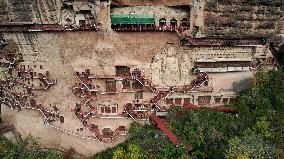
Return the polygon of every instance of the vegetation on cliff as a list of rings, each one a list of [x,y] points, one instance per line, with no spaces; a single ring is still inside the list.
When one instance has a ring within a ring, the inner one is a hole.
[[[7,159],[63,159],[63,153],[57,151],[52,149],[42,149],[41,150],[40,145],[37,140],[37,139],[31,136],[28,136],[23,139],[16,144],[13,144],[8,140],[4,137],[2,135],[0,138],[0,158]]]

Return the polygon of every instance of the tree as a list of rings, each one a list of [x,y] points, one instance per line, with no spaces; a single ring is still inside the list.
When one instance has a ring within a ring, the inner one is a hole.
[[[117,145],[116,147],[112,148],[108,148],[105,150],[101,152],[95,154],[90,158],[93,159],[108,159],[112,158],[115,150],[119,147],[123,148],[123,150],[126,146],[127,148],[128,140],[126,140],[126,141],[122,143]]]
[[[159,158],[178,158],[182,156],[182,155],[186,155],[186,148],[182,145],[180,145],[176,147],[173,144],[169,143],[165,143],[160,146],[160,148],[161,150],[159,154]]]
[[[55,150],[51,149],[51,150],[46,151],[46,154],[45,159],[63,159],[63,154]],[[71,156],[68,157],[71,158],[72,154]]]
[[[272,113],[269,117],[269,119],[267,120],[271,121],[271,129],[273,136],[272,142],[275,146],[276,147],[274,153],[275,158],[284,158],[284,111],[282,111],[280,112]]]
[[[15,145],[10,142],[10,141],[3,137],[1,137],[0,144],[1,150],[0,148],[1,153],[0,154],[0,158],[7,159],[63,159],[63,154],[55,150],[44,150],[40,149],[40,145],[37,140],[37,139],[29,135],[20,141]]]
[[[253,85],[251,89],[242,92],[238,95],[236,104],[238,112],[242,121],[248,128],[243,134],[247,136],[252,135],[257,135],[262,137],[265,142],[273,144],[274,149],[273,153],[275,158],[284,158],[284,142],[283,138],[284,132],[284,120],[283,116],[284,100],[284,69],[280,69],[276,70],[269,70],[263,69],[258,72],[253,79]]]
[[[279,62],[281,64],[282,64],[283,67],[284,61],[284,43],[282,43],[277,50],[273,50],[275,51],[275,56]]]
[[[10,141],[3,137],[0,138],[0,143],[1,149],[0,158],[7,159],[11,159],[16,157],[16,148]]]
[[[185,147],[181,145],[177,147],[171,143],[165,135],[161,132],[151,125],[146,125],[142,126],[136,123],[134,123],[130,126],[129,133],[129,138],[126,143],[127,147],[122,148],[125,152],[124,158],[129,159],[139,159],[158,158],[156,159],[163,158],[178,158],[182,156],[182,155],[186,153],[185,148]],[[117,153],[122,151],[120,148],[119,152],[116,148]]]
[[[189,144],[192,146],[191,155],[195,158],[224,158],[224,154],[227,144],[227,140],[231,137],[236,135],[240,127],[240,123],[238,119],[230,114],[226,114],[222,112],[218,112],[206,109],[202,109],[190,110],[182,114],[177,113],[183,109],[178,109],[173,107],[169,113],[169,125],[171,129],[185,144]],[[179,114],[178,116],[175,114]]]
[[[273,150],[272,146],[266,143],[262,137],[258,135],[252,134],[250,135],[249,135],[241,137],[236,137],[232,138],[229,142],[229,147],[227,151],[226,152],[226,158],[231,159],[239,159],[254,158],[263,159],[272,158]]]
[[[236,93],[240,92],[249,88],[251,88],[252,84],[252,79],[250,78],[246,78],[244,79],[239,81],[235,81],[233,84],[233,89]]]
[[[141,158],[142,154],[141,153],[140,147],[134,144],[130,144],[129,146],[128,144],[128,151],[126,155],[126,159],[137,159]]]
[[[155,127],[148,125],[146,125],[142,126],[136,123],[135,123],[130,126],[129,133],[130,136],[129,139],[133,145],[134,144],[137,145],[142,148],[145,155],[152,157],[156,157],[160,152],[160,150],[159,148],[162,142],[163,142],[168,139],[166,139],[162,134],[161,136]]]
[[[273,155],[275,159],[283,159],[284,157],[284,149],[283,149],[276,147],[273,152]]]
[[[127,148],[126,151],[123,147],[119,146],[114,150],[113,154],[112,159],[145,159],[150,157],[147,157],[143,151],[143,149],[137,145],[130,143]]]
[[[112,159],[125,159],[125,150],[121,147],[119,147],[114,151]]]
[[[270,129],[270,125],[271,125],[269,121],[268,122],[267,117],[258,117],[257,120],[256,124],[252,127],[252,131],[256,134],[260,135],[265,138],[270,139],[274,138],[273,137],[272,133]]]
[[[252,89],[254,94],[254,100],[263,101],[265,101],[266,107],[263,103],[262,106],[264,106],[263,110],[283,110],[284,106],[284,69],[273,70],[267,71],[269,70],[262,69],[261,71],[257,73],[254,79],[254,85]],[[254,103],[256,104],[260,104],[259,101],[258,103]],[[263,109],[259,106],[260,108],[258,109]]]
[[[284,69],[272,70],[262,69],[257,73],[253,79],[253,83],[252,88],[245,91],[240,92],[237,98],[236,106],[238,107],[238,112],[241,116],[241,118],[251,119],[255,120],[255,117],[267,116],[274,111],[280,111],[284,109]]]

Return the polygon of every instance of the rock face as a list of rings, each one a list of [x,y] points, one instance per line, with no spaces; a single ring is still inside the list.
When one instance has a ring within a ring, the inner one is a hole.
[[[178,68],[179,68],[178,58],[174,55],[176,55],[176,52],[174,48],[170,47],[166,52],[167,53],[166,57],[162,63],[162,69],[163,75],[162,80],[163,78],[163,83],[166,85],[177,85],[179,82],[180,78],[179,73],[180,73]]]
[[[158,84],[160,83],[161,75],[161,61],[162,63],[161,59],[160,54],[155,55],[152,59],[151,68],[151,79],[154,84]]]
[[[182,85],[189,84],[191,80],[191,68],[193,67],[191,61],[189,60],[191,56],[189,52],[187,53],[182,54],[181,52],[181,48],[175,48],[170,46],[166,46],[163,51],[154,55],[152,58],[151,65],[150,64],[151,70],[151,78],[152,82],[156,85],[160,85],[171,86]]]
[[[0,0],[0,23],[17,22],[35,22],[39,24],[44,23],[54,23],[58,22],[58,16],[57,12],[59,11],[58,0]]]
[[[246,36],[251,37],[267,37],[272,35],[278,32],[282,29],[283,31],[284,9],[284,4],[282,0],[274,0],[270,1],[262,0],[247,1],[243,0],[207,0],[205,6],[205,10],[204,31],[207,36],[211,36],[232,37],[238,38]]]
[[[181,80],[181,84],[184,85],[189,83],[191,74],[191,69],[189,68],[193,68],[193,65],[192,67],[190,63],[189,56],[187,54],[183,54],[182,57],[182,61],[180,66]]]
[[[163,49],[168,40],[178,43],[179,37],[174,33],[163,33],[159,32],[143,33],[144,34],[134,32],[124,33],[115,32],[111,31],[104,33],[97,31],[83,31],[67,32],[52,32],[10,33],[4,33],[3,39],[7,39],[9,45],[4,49],[0,49],[0,60],[1,58],[1,51],[9,53],[22,53],[24,60],[21,64],[38,72],[44,72],[48,71],[58,81],[56,87],[49,91],[44,91],[37,95],[37,101],[47,106],[56,104],[58,109],[64,114],[64,123],[61,125],[73,132],[82,127],[80,122],[74,114],[70,114],[70,110],[78,102],[78,98],[72,95],[71,86],[75,83],[74,71],[80,71],[89,68],[96,74],[105,74],[110,75],[115,74],[115,66],[127,66],[133,69],[137,68],[145,70],[146,73],[150,73],[149,66],[152,58],[156,52]],[[35,137],[40,137],[39,141],[43,146],[50,147],[58,147],[66,149],[73,147],[78,152],[87,156],[114,146],[122,142],[126,139],[124,136],[119,136],[114,142],[106,143],[79,138],[75,136],[67,134],[43,124],[42,116],[36,111],[26,111],[16,112],[4,107],[2,113],[4,122],[14,125],[22,136],[26,136],[30,133]],[[110,115],[114,114],[113,107],[117,108],[115,112],[122,112],[124,108],[122,102],[132,102],[136,95],[127,93],[118,97],[110,95],[104,95],[94,103],[100,111],[102,107],[111,106],[111,111]],[[129,126],[132,120],[128,119],[106,119],[92,118],[90,122],[99,125],[99,129],[110,128],[114,130],[122,124]],[[106,83],[98,81],[100,85]],[[106,87],[100,87],[103,91]],[[116,85],[119,87],[120,83]]]

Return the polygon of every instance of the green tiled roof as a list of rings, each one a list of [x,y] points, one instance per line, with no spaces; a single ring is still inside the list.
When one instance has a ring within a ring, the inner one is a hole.
[[[123,24],[155,24],[155,15],[153,14],[111,14],[111,21],[112,25]]]

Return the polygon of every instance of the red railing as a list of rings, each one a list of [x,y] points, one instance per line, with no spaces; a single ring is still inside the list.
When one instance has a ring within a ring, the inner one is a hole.
[[[181,31],[181,32],[189,29],[189,27],[187,26],[178,26],[170,25],[158,26],[152,25],[138,24],[132,25],[112,25],[112,29],[116,31],[173,31],[171,32],[177,31]]]
[[[0,24],[0,32],[22,32],[39,31],[58,31],[75,30],[97,30],[99,29],[94,27],[88,26],[83,26],[70,29],[71,28],[67,26],[65,27],[61,25],[55,24],[16,24],[12,23],[14,24]]]

